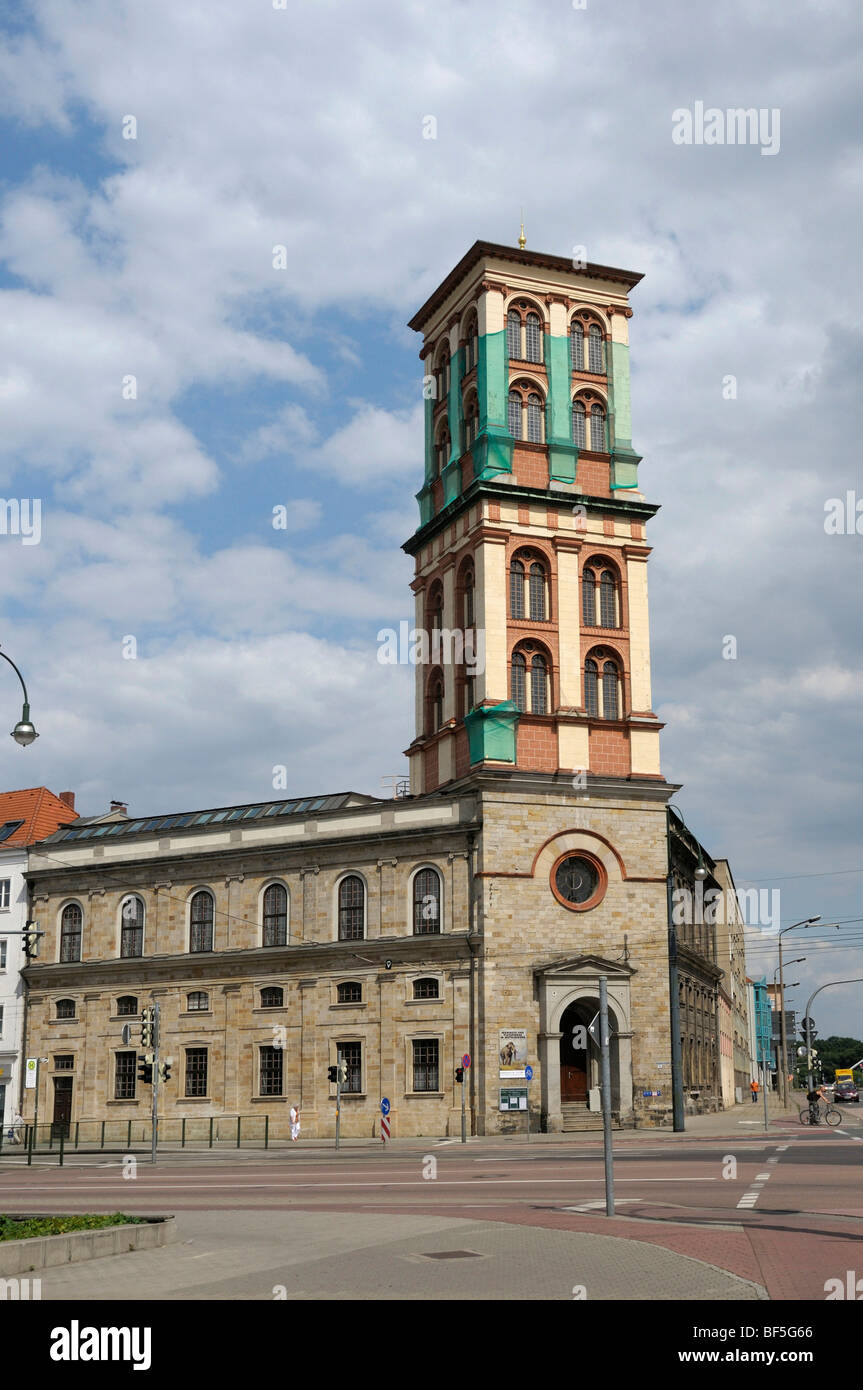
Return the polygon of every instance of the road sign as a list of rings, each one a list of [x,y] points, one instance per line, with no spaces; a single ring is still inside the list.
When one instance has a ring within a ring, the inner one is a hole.
[[[533,1077],[533,1070],[531,1066],[526,1066],[524,1070],[524,1076],[526,1080],[530,1081]]]
[[[121,1037],[124,1045],[129,1045],[132,1040],[132,1027],[129,1023],[123,1026]]]
[[[385,1116],[389,1115],[391,1107],[388,1098],[383,1098],[380,1103],[381,1114]]]
[[[465,1053],[462,1058],[462,1065],[465,1069],[469,1069],[471,1065],[471,1058],[469,1054]]]

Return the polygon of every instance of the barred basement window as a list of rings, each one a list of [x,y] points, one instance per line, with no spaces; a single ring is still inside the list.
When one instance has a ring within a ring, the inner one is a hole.
[[[282,988],[278,987],[266,987],[261,990],[261,1008],[282,1008],[284,1004],[284,992]]]
[[[268,947],[286,946],[288,939],[288,897],[286,889],[280,884],[272,884],[265,891],[263,901],[263,946]]]
[[[65,907],[62,914],[61,922],[60,962],[64,963],[81,961],[81,942],[83,915],[80,906],[73,902]]]
[[[418,1092],[436,1092],[439,1088],[439,1044],[437,1039],[413,1041],[413,1091]]]
[[[137,1054],[133,1051],[119,1052],[115,1054],[115,1079],[114,1098],[119,1100],[128,1099],[134,1099],[136,1094],[136,1068]]]
[[[260,1096],[283,1096],[283,1049],[268,1045],[260,1047]]]
[[[187,1009],[189,1012],[196,1011],[208,1011],[209,1007],[209,1001],[207,992],[198,991],[187,994]]]
[[[185,1056],[186,1063],[185,1070],[185,1096],[190,1097],[207,1095],[208,1069],[208,1051],[206,1047],[200,1048],[187,1048]]]
[[[191,902],[190,917],[191,924],[190,937],[190,952],[208,952],[213,950],[214,904],[211,893],[201,890],[194,895]]]
[[[413,990],[413,996],[415,1000],[439,999],[439,982],[437,979],[428,977],[414,981]]]
[[[362,940],[364,936],[364,920],[365,886],[362,879],[356,875],[350,875],[340,882],[338,896],[339,940]],[[442,707],[440,713],[435,715],[437,728],[442,722]]]
[[[70,999],[62,999],[57,1001],[56,1006],[56,1019],[74,1019],[76,1016],[76,1005],[74,1000]]]
[[[439,934],[441,920],[440,905],[441,883],[438,873],[432,869],[423,869],[414,876],[413,885],[413,896],[414,934]]]
[[[337,987],[337,1002],[341,1004],[362,1003],[362,985],[358,982],[346,982],[340,983]]]
[[[343,1093],[362,1093],[362,1043],[340,1043],[337,1048],[338,1061],[346,1063],[347,1076],[341,1087]]]
[[[116,1011],[118,1016],[135,1016],[138,1012],[138,1001],[136,996],[122,996],[118,998]]]

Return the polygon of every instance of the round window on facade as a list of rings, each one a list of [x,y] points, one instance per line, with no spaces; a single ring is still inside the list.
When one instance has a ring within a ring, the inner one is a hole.
[[[570,853],[559,858],[553,867],[551,875],[551,888],[558,900],[570,910],[579,911],[594,907],[604,895],[607,884],[607,877],[604,867],[598,859],[584,853]]]

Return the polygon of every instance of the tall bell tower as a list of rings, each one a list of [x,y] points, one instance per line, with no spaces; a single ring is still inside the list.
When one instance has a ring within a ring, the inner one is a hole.
[[[640,274],[477,241],[409,322],[423,337],[425,417],[425,479],[418,495],[421,524],[403,548],[415,559],[416,628],[426,635],[416,673],[416,736],[408,751],[413,794],[431,792],[478,770],[497,769],[583,779],[660,779],[659,722],[651,709],[646,523],[657,511],[638,490],[638,463],[631,441],[628,329],[630,294]]]

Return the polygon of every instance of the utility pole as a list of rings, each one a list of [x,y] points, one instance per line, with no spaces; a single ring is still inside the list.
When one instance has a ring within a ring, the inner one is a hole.
[[[680,1029],[679,988],[676,926],[674,920],[671,832],[671,807],[666,805],[667,871],[667,920],[668,942],[670,1040],[671,1050],[671,1082],[674,1132],[681,1132],[685,1130],[682,1076],[682,1059]]]
[[[160,1050],[160,1005],[157,1001],[152,1007],[153,1031],[153,1053],[154,1051],[152,1094],[152,1111],[151,1160],[154,1166],[157,1161],[158,1129],[158,1094]]]
[[[614,1191],[612,1139],[611,1090],[610,1045],[608,1015],[607,979],[604,975],[599,980],[600,1012],[601,1081],[606,1205],[606,1216],[614,1216]]]

